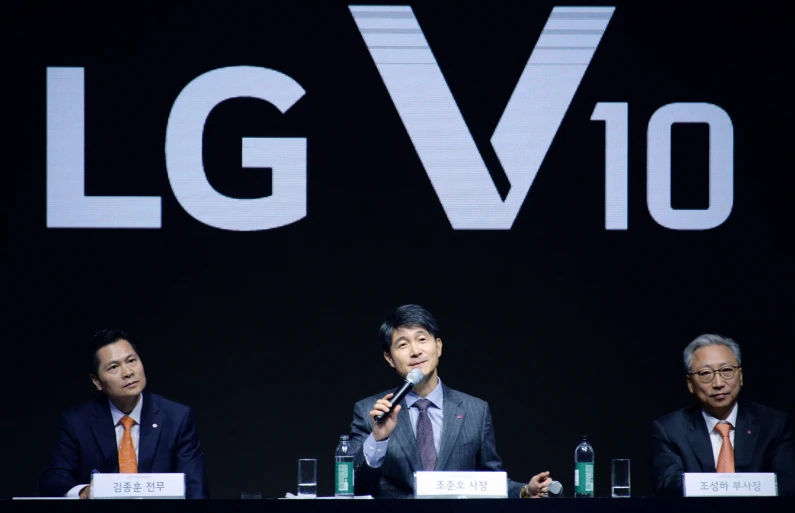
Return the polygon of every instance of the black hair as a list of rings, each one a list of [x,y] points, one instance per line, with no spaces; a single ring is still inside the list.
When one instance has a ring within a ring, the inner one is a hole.
[[[98,352],[101,348],[119,341],[120,340],[125,340],[129,342],[135,352],[138,353],[136,345],[131,339],[129,335],[122,331],[117,329],[103,329],[94,334],[88,345],[86,353],[87,355],[87,362],[90,365],[89,370],[91,374],[98,375],[99,371],[100,361],[98,356]]]
[[[379,335],[379,340],[385,353],[391,353],[392,335],[394,330],[403,327],[420,327],[426,330],[434,339],[438,338],[439,330],[438,324],[432,315],[419,305],[410,304],[401,306],[388,316],[386,320],[381,324]]]

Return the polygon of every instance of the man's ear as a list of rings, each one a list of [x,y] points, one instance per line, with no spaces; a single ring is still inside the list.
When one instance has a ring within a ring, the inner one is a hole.
[[[385,359],[389,364],[392,368],[395,368],[395,365],[390,353],[385,351],[383,354]]]
[[[442,340],[441,338],[437,338],[436,341],[437,351],[439,358],[442,354]]]
[[[96,375],[95,375],[91,373],[89,375],[91,379],[91,380],[98,391],[102,391],[102,387],[101,383]]]
[[[694,393],[692,382],[692,376],[686,376],[686,381],[688,389],[691,394],[695,394]]]

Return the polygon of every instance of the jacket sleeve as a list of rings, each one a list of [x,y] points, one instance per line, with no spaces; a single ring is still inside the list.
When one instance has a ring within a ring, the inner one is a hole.
[[[66,414],[62,414],[56,445],[52,453],[50,463],[40,477],[40,494],[44,497],[63,497],[71,489],[79,484],[78,479],[80,464],[80,448],[74,433],[74,428],[71,424],[69,418]]]
[[[201,447],[196,424],[192,409],[187,408],[177,439],[175,450],[176,472],[185,473],[186,491],[186,499],[198,499],[209,498],[209,494],[205,468],[204,457]]]
[[[653,490],[657,496],[683,496],[683,481],[684,465],[681,457],[671,443],[663,426],[658,420],[653,422],[651,434],[651,466]]]
[[[371,427],[369,421],[369,411],[364,411],[367,407],[361,402],[354,406],[353,420],[351,424],[349,440],[354,453],[354,491],[356,495],[365,495],[372,494],[374,489],[378,482],[380,475],[380,469],[370,467],[367,462],[364,455],[364,443],[371,432]]]
[[[795,432],[791,416],[785,415],[776,445],[773,449],[772,464],[772,469],[777,476],[779,496],[795,496]]]
[[[479,451],[476,460],[476,470],[493,471],[503,471],[502,461],[496,450],[496,442],[491,414],[488,404],[486,404],[481,429],[481,442]],[[520,498],[520,493],[521,489],[525,484],[508,479],[508,498]]]

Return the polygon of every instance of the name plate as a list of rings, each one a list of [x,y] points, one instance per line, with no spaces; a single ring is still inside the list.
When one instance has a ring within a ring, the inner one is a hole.
[[[754,497],[778,495],[776,473],[684,473],[684,497],[713,497],[736,496],[749,496]]]
[[[508,494],[507,476],[506,472],[475,471],[471,472],[422,471],[414,473],[414,489],[416,498],[507,498]]]
[[[122,474],[94,473],[91,480],[91,499],[185,499],[185,473]]]

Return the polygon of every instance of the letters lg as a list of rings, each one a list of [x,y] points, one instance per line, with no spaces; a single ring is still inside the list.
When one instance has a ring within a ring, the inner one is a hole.
[[[306,215],[306,140],[302,138],[242,138],[242,167],[272,168],[272,196],[254,199],[235,199],[222,195],[212,188],[205,175],[202,157],[202,133],[207,116],[216,105],[229,98],[250,97],[270,102],[284,113],[304,95],[304,90],[291,78],[277,71],[256,67],[239,66],[216,69],[198,76],[182,90],[172,106],[166,130],[165,149],[168,178],[177,200],[188,213],[201,222],[220,229],[243,231],[271,229],[297,221]],[[47,226],[51,228],[161,228],[160,197],[90,197],[84,195],[84,68],[47,68]]]
[[[521,207],[612,16],[614,7],[554,7],[490,141],[512,187],[502,200],[410,6],[353,6],[349,8],[453,229],[510,229]],[[202,158],[202,134],[206,117],[217,104],[229,98],[250,97],[270,102],[284,113],[305,94],[301,86],[285,74],[266,68],[242,66],[215,69],[192,80],[173,103],[166,131],[165,149],[168,178],[178,201],[187,212],[202,223],[224,230],[265,230],[293,223],[306,215],[306,138],[242,138],[242,166],[273,169],[272,196],[254,199],[231,199],[214,190],[205,176]],[[654,221],[671,229],[708,229],[720,225],[731,212],[733,200],[733,129],[727,113],[715,105],[674,103],[661,107],[651,118],[648,129],[648,206]],[[84,68],[47,68],[47,226],[54,228],[161,228],[160,197],[87,197],[84,192]],[[710,206],[703,210],[678,210],[671,208],[670,137],[672,123],[708,123],[710,130]],[[605,228],[627,230],[627,103],[598,103],[591,119],[606,122]]]

